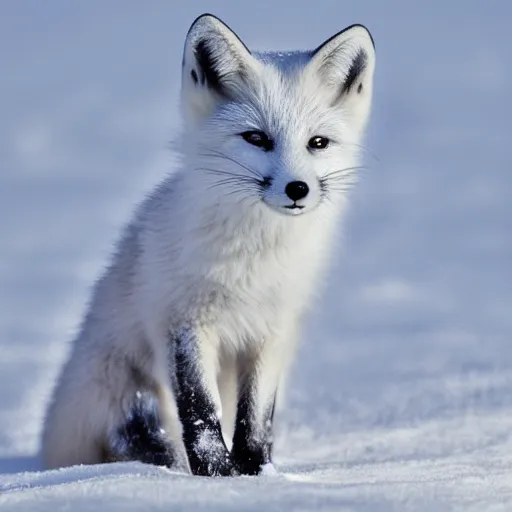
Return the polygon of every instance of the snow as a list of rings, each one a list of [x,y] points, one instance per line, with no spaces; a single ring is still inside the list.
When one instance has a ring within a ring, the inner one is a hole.
[[[210,510],[491,511],[512,510],[512,277],[511,68],[509,23],[512,7],[505,2],[409,2],[364,0],[315,4],[290,0],[257,3],[262,9],[249,12],[244,4],[199,1],[176,9],[172,2],[113,1],[81,4],[52,0],[8,3],[0,15],[0,112],[0,479],[0,510]],[[353,21],[367,24],[376,39],[378,64],[373,117],[367,142],[366,170],[353,196],[352,210],[327,284],[303,332],[301,350],[289,381],[287,407],[277,416],[275,476],[212,479],[184,476],[164,469],[132,463],[41,471],[37,453],[44,405],[92,286],[133,206],[174,162],[166,144],[176,124],[176,102],[183,35],[196,14],[210,10],[224,18],[250,44],[263,49],[313,46]]]

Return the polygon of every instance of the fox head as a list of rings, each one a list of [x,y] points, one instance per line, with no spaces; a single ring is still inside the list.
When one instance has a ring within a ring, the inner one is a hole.
[[[186,37],[183,57],[181,99],[184,122],[184,152],[194,156],[194,172],[202,173],[201,180],[205,185],[225,192],[225,200],[262,206],[283,214],[301,215],[313,210],[325,202],[334,203],[353,182],[357,174],[358,150],[370,112],[375,61],[374,43],[369,31],[361,25],[353,25],[338,33],[311,51],[257,53],[251,51],[229,27],[213,15],[204,14],[194,21]]]

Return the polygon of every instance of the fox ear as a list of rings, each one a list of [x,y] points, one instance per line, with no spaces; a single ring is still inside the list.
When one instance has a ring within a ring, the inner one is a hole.
[[[375,48],[373,39],[367,28],[361,25],[352,25],[333,36],[313,51],[308,67],[315,73],[327,90],[331,104],[342,104],[346,113],[351,119],[353,128],[363,128],[366,122],[371,105],[375,62]]]
[[[216,17],[210,14],[203,14],[193,22],[186,37],[182,67],[182,103],[188,118],[197,121],[206,118],[221,101],[236,99],[247,86],[251,76],[256,70],[258,63],[240,39],[229,27]]]

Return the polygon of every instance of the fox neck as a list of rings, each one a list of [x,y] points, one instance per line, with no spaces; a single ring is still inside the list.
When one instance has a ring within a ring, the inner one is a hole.
[[[295,216],[288,215],[279,212],[266,205],[257,197],[239,198],[220,187],[211,188],[207,185],[201,184],[201,176],[183,173],[177,199],[182,206],[180,210],[185,213],[179,221],[190,235],[189,239],[195,240],[198,245],[197,249],[206,255],[208,260],[226,261],[233,259],[251,261],[272,256],[282,259],[284,263],[291,258],[300,257],[301,252],[308,252],[308,248],[314,244],[319,252],[324,249],[317,245],[325,245],[325,238],[330,236],[343,207],[343,201],[332,202],[328,201],[322,203],[310,212]]]

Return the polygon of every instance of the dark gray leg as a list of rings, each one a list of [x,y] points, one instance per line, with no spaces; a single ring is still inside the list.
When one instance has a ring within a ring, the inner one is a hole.
[[[205,356],[205,348],[200,346],[200,341],[193,331],[188,331],[174,337],[177,396],[177,403],[180,417],[183,427],[183,438],[192,473],[196,475],[211,476],[233,476],[237,474],[222,435],[221,425],[215,398],[218,394],[217,389],[212,389],[215,381],[215,362]]]
[[[173,468],[179,465],[173,446],[163,430],[158,410],[158,401],[152,393],[139,391],[135,394],[132,408],[124,424],[120,426],[118,430],[111,435],[107,452],[107,460],[114,461],[130,461],[135,460],[146,463]]]
[[[252,389],[252,386],[248,386],[246,390],[241,394],[239,401],[233,444],[232,455],[236,465],[241,474],[254,475],[258,475],[264,465],[272,462],[273,430],[273,421],[275,405],[275,400],[266,406],[262,414],[258,414],[257,407],[256,390]]]
[[[238,469],[242,474],[255,475],[260,473],[263,466],[272,462],[273,432],[273,422],[277,389],[283,367],[284,345],[280,340],[272,340],[266,342],[252,358],[242,364],[245,371],[241,379],[236,422],[233,440],[232,457]]]

